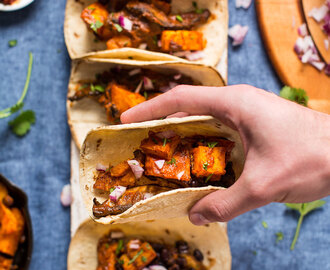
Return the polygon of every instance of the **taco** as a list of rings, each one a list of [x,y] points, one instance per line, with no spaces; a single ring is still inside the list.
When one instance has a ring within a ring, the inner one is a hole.
[[[180,84],[202,85],[213,86],[220,86],[224,85],[222,78],[216,70],[210,67],[206,67],[199,64],[188,64],[168,62],[164,62],[152,63],[148,62],[138,65],[127,65],[126,61],[121,60],[114,63],[106,62],[84,61],[75,61],[73,64],[68,93],[68,100],[67,105],[68,119],[72,134],[76,144],[80,147],[86,135],[89,130],[103,125],[116,124],[120,123],[120,115],[128,109],[140,103],[155,97]]]
[[[78,229],[71,241],[68,254],[68,270],[113,270],[122,269],[139,270],[143,269],[155,270],[178,269],[186,270],[190,269],[201,270],[216,270],[220,269],[227,270],[231,269],[231,254],[226,229],[226,224],[219,224],[217,223],[206,226],[197,227],[192,225],[187,218],[179,218],[175,219],[167,219],[144,222],[134,222],[127,224],[122,224],[107,226],[102,225],[89,220],[82,224]]]
[[[189,209],[200,199],[210,193],[233,184],[240,175],[242,171],[244,160],[244,152],[238,133],[209,116],[193,116],[184,118],[172,118],[141,123],[102,127],[89,132],[82,147],[80,155],[80,184],[83,200],[90,216],[98,222],[106,224],[165,218],[171,218],[187,215]]]
[[[103,56],[120,59],[151,60],[176,60],[180,57],[192,61],[198,61],[208,65],[216,65],[224,53],[227,46],[228,10],[227,0],[198,0],[194,1],[190,0],[173,1],[169,0],[98,0],[86,0],[82,1],[68,0],[67,2],[64,29],[66,43],[70,56],[74,59],[95,51],[107,51]]]

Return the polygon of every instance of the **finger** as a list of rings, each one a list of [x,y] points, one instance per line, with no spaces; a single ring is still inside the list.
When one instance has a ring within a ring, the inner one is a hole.
[[[166,117],[167,118],[176,118],[174,117],[180,118],[189,116],[189,113],[183,112],[179,112],[172,114]]]
[[[237,98],[239,99],[238,91],[234,91],[240,88],[239,86],[223,87],[212,87],[194,86],[180,85],[169,91],[146,102],[140,104],[128,110],[121,115],[121,119],[122,123],[140,122],[148,120],[157,119],[179,112],[185,112],[191,115],[212,115],[216,117],[226,124],[234,127],[231,117],[233,115],[233,110],[238,108],[237,103]]]
[[[251,195],[248,191],[238,180],[234,185],[227,189],[217,191],[210,194],[198,201],[191,209],[189,213],[189,217],[191,222],[196,225],[203,225],[208,223],[217,222],[226,222],[234,218],[239,215],[251,210],[263,206],[269,202]]]

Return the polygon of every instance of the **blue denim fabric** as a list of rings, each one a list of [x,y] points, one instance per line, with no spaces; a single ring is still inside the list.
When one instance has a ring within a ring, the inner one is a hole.
[[[63,28],[65,0],[56,1],[36,0],[33,4],[23,10],[10,13],[0,13],[0,67],[1,71],[0,90],[0,108],[5,108],[17,102],[23,88],[28,64],[28,51],[34,52],[34,61],[30,89],[25,101],[25,109],[33,109],[36,113],[37,121],[25,138],[18,138],[10,132],[7,125],[8,119],[0,120],[0,172],[26,191],[29,197],[29,204],[34,230],[34,248],[31,269],[66,269],[66,259],[70,236],[70,219],[69,210],[62,207],[59,200],[62,187],[69,182],[70,172],[70,135],[66,119],[66,103],[67,85],[70,72],[70,61],[64,43]],[[298,216],[279,204],[273,204],[246,214],[229,223],[229,234],[233,258],[233,269],[330,269],[329,251],[330,243],[330,200],[326,199],[329,204],[307,217],[302,227],[302,231],[295,250],[289,251],[290,242],[293,236]],[[260,38],[255,11],[252,5],[248,11],[234,9],[234,0],[230,0],[230,25],[238,23],[250,26],[244,45],[236,49],[229,45],[229,84],[246,83],[277,93],[281,85],[269,62]],[[275,234],[278,230],[284,232],[284,240],[275,245]],[[18,39],[17,47],[9,48],[8,41],[12,39]],[[262,225],[262,221],[267,221],[269,228],[265,229]]]

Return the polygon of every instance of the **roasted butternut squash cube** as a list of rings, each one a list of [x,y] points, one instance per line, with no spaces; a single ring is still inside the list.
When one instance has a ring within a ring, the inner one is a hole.
[[[9,270],[13,269],[11,268],[13,261],[13,259],[9,259],[4,257],[0,255],[0,270]]]
[[[168,179],[172,179],[186,182],[191,180],[190,169],[190,162],[189,151],[185,149],[180,150],[175,152],[171,160],[164,161],[163,166],[157,165],[159,159],[148,155],[146,156],[145,169],[145,175],[153,176]]]
[[[15,255],[19,242],[24,230],[24,225],[25,221],[23,216],[19,209],[15,208],[10,209],[5,206],[0,202],[0,253],[6,254],[11,256]]]
[[[124,254],[120,257],[119,261],[121,264],[124,270],[138,270],[138,269],[131,260],[126,254]]]
[[[81,17],[90,28],[103,39],[108,39],[112,36],[110,30],[105,27],[106,22],[109,15],[109,13],[106,8],[101,4],[96,2],[90,5],[83,10],[81,14]]]
[[[134,186],[136,181],[136,179],[134,173],[132,171],[128,171],[128,173],[120,178],[116,179],[116,183],[117,187],[118,185],[127,187],[130,186]]]
[[[107,49],[110,50],[122,48],[127,47],[132,47],[132,42],[131,38],[125,35],[118,35],[113,37],[106,42]]]
[[[144,242],[138,250],[136,250],[128,252],[128,255],[138,270],[140,270],[142,269],[152,262],[156,257],[157,256],[156,253],[149,243],[145,242]]]
[[[196,51],[203,50],[206,44],[202,33],[198,31],[180,30],[167,30],[162,32],[161,39],[161,49],[166,52],[173,51]]]
[[[113,185],[113,181],[110,175],[110,172],[99,172],[97,173],[99,174],[95,175],[94,180],[95,181],[93,187],[95,189],[97,189],[105,191],[109,191]]]
[[[116,107],[120,114],[121,114],[127,110],[147,100],[141,95],[137,93],[134,93],[126,89],[122,86],[116,84],[112,84],[111,87],[111,98],[112,102]]]
[[[192,153],[193,158],[192,173],[194,175],[197,177],[208,177],[212,174],[211,181],[220,179],[218,177],[226,173],[225,169],[226,165],[225,159],[226,153],[226,147],[215,147],[211,148],[206,146],[198,146],[197,148],[193,148]]]
[[[149,134],[149,137],[143,140],[141,143],[140,147],[142,151],[146,154],[157,157],[163,159],[170,160],[172,157],[175,150],[180,142],[180,138],[179,136],[175,136],[169,139],[162,139],[153,134]]]
[[[125,175],[130,170],[130,166],[128,165],[127,161],[123,161],[110,169],[111,176],[114,177],[120,177]]]

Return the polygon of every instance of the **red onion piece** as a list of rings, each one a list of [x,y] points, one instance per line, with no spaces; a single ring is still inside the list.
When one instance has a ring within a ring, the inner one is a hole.
[[[157,45],[158,47],[162,47],[162,43],[161,40],[158,40]]]
[[[228,34],[233,40],[232,44],[233,46],[237,46],[242,44],[249,29],[249,27],[247,26],[242,26],[238,24],[236,24],[229,29]]]
[[[235,8],[241,8],[241,7],[245,9],[248,9],[250,6],[252,2],[252,0],[236,0],[235,6],[237,7]]]
[[[309,62],[311,57],[312,57],[313,53],[314,52],[310,49],[308,49],[302,56],[301,61],[302,63],[306,63]]]
[[[190,61],[194,61],[202,59],[205,57],[205,53],[202,51],[194,51],[196,52],[191,52],[186,54],[185,57]]]
[[[141,80],[134,92],[135,93],[139,93],[142,87],[143,81]]]
[[[324,62],[316,61],[310,61],[308,62],[320,71],[322,71],[324,68],[326,64]]]
[[[148,267],[150,268],[148,269],[153,270],[167,270],[164,266],[158,265],[152,265]]]
[[[118,201],[120,197],[124,194],[127,188],[123,186],[116,186],[114,190],[110,193],[110,200],[114,202]]]
[[[133,22],[129,19],[123,16],[119,16],[119,25],[121,26],[128,31],[131,31],[133,26]]]
[[[329,13],[325,16],[324,21],[324,23],[322,27],[323,31],[327,34],[329,39],[330,39],[330,12],[327,12]]]
[[[330,64],[326,64],[325,69],[324,71],[326,75],[330,76]]]
[[[149,199],[149,198],[153,197],[154,194],[150,193],[145,193],[144,196],[144,200]]]
[[[176,87],[177,85],[178,87],[178,83],[174,82],[169,82],[169,87],[172,89]]]
[[[140,73],[141,71],[141,69],[139,68],[135,69],[134,69],[128,72],[129,76],[133,76]]]
[[[69,207],[71,205],[72,201],[71,187],[70,184],[66,184],[68,185],[64,185],[62,189],[60,200],[63,207]]]
[[[145,90],[153,90],[154,88],[153,81],[152,83],[151,79],[145,76],[143,78],[144,86]]]
[[[130,242],[129,245],[129,249],[136,250],[140,248],[140,244],[138,243]]]
[[[127,161],[132,170],[132,171],[134,174],[136,178],[137,179],[141,178],[144,171],[144,170],[140,165],[140,163],[136,160],[129,160]]]
[[[123,232],[119,231],[112,231],[111,233],[111,237],[112,239],[116,239],[123,238],[125,236]]]
[[[184,174],[184,171],[181,172],[177,174],[177,179],[178,177],[179,181]]]
[[[160,132],[156,134],[156,136],[162,139],[166,138],[167,139],[171,138],[177,135],[176,134],[174,131],[170,130],[165,130],[167,131]]]
[[[303,37],[307,36],[308,34],[307,26],[306,23],[304,23],[298,27],[298,34]]]
[[[160,91],[165,93],[166,92],[172,89],[168,86],[161,86],[159,89]]]
[[[147,48],[147,43],[144,43],[140,44],[138,48],[144,50]]]
[[[173,55],[179,57],[186,57],[187,54],[192,53],[189,51],[177,51],[179,52],[174,52]]]
[[[329,8],[325,5],[320,6],[322,7],[317,8],[313,8],[308,14],[309,17],[313,17],[315,21],[320,22],[324,19],[329,10]]]
[[[155,161],[155,163],[159,170],[161,170],[163,168],[165,161],[166,160],[159,160]]]
[[[183,74],[176,74],[176,76],[175,74],[173,78],[176,80],[177,80],[181,79],[182,75]]]
[[[97,163],[96,166],[96,170],[99,171],[106,171],[107,169],[108,168],[104,165],[100,163]]]
[[[325,49],[328,50],[329,48],[329,40],[327,39],[325,39],[324,42]]]
[[[326,3],[327,6],[330,11],[330,0],[327,0]]]

